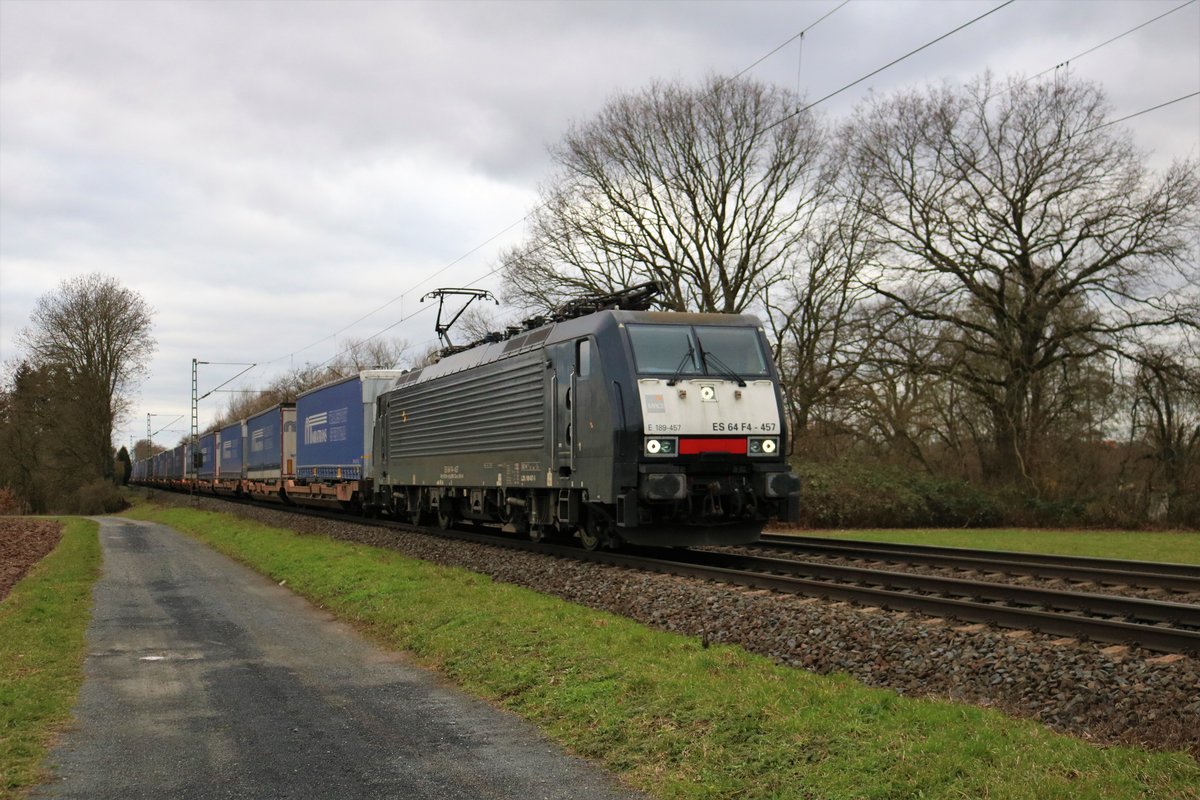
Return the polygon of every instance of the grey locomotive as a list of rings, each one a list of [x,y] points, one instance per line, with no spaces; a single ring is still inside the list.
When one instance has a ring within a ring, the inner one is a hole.
[[[799,479],[788,470],[786,430],[779,380],[760,322],[752,316],[629,310],[629,302],[645,299],[637,293],[599,298],[584,315],[559,314],[556,321],[536,320],[517,332],[447,354],[437,363],[407,373],[377,399],[372,476],[374,508],[407,519],[433,519],[446,528],[461,520],[502,524],[505,530],[537,538],[576,534],[588,549],[621,544],[674,546],[745,543],[755,540],[768,520],[797,521],[799,514]]]

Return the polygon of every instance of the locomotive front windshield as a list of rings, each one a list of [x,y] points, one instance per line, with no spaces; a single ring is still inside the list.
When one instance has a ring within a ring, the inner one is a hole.
[[[668,376],[700,376],[727,377],[730,371],[740,377],[764,377],[768,375],[767,361],[757,331],[752,328],[674,325],[630,324],[627,328],[634,353],[638,374]]]

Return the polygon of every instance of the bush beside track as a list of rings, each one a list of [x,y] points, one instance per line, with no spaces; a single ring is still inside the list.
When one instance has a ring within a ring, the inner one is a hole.
[[[935,477],[924,472],[883,465],[864,464],[856,460],[796,462],[795,471],[802,477],[802,527],[837,529],[929,527],[991,527],[996,526],[1045,527],[1131,528],[1147,525],[1147,515],[1135,498],[1088,497],[1083,493],[1060,499],[1038,497],[1023,487],[991,489],[966,481]],[[1173,517],[1175,524],[1200,528],[1200,503],[1180,498],[1180,512]]]
[[[56,732],[69,722],[71,709],[83,680],[82,666],[85,653],[84,635],[90,614],[92,585],[99,574],[100,560],[97,522],[81,519],[66,520],[63,533],[55,549],[33,566],[0,604],[0,797],[15,797],[38,781],[38,769]]]
[[[734,646],[705,647],[697,639],[654,630],[621,617],[589,609],[463,570],[426,563],[383,549],[293,533],[222,514],[142,506],[132,514],[186,530],[362,628],[385,646],[409,651],[467,689],[523,715],[573,751],[601,762],[628,782],[662,797],[1033,797],[1042,798],[1199,797],[1200,768],[1188,755],[1155,753],[1120,747],[1102,749],[984,708],[900,697],[893,692],[867,688],[845,675],[821,676],[779,666]]]

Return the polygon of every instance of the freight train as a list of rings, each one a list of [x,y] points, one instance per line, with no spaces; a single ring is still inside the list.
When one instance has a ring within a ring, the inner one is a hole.
[[[294,404],[283,404],[199,438],[196,455],[185,444],[134,464],[133,482],[304,505],[332,507],[450,528],[461,521],[493,524],[531,538],[575,536],[589,549],[622,545],[681,546],[754,542],[768,520],[798,521],[801,483],[787,465],[788,443],[780,381],[760,322],[753,316],[649,311],[650,285],[573,303],[548,318],[532,320],[464,348],[448,348],[435,363],[412,370],[368,370],[300,394]]]

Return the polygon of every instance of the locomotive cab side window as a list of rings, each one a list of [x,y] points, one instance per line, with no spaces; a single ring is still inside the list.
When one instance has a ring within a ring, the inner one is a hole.
[[[582,339],[576,342],[576,373],[579,377],[584,378],[589,376],[591,372],[591,342],[587,339]]]

